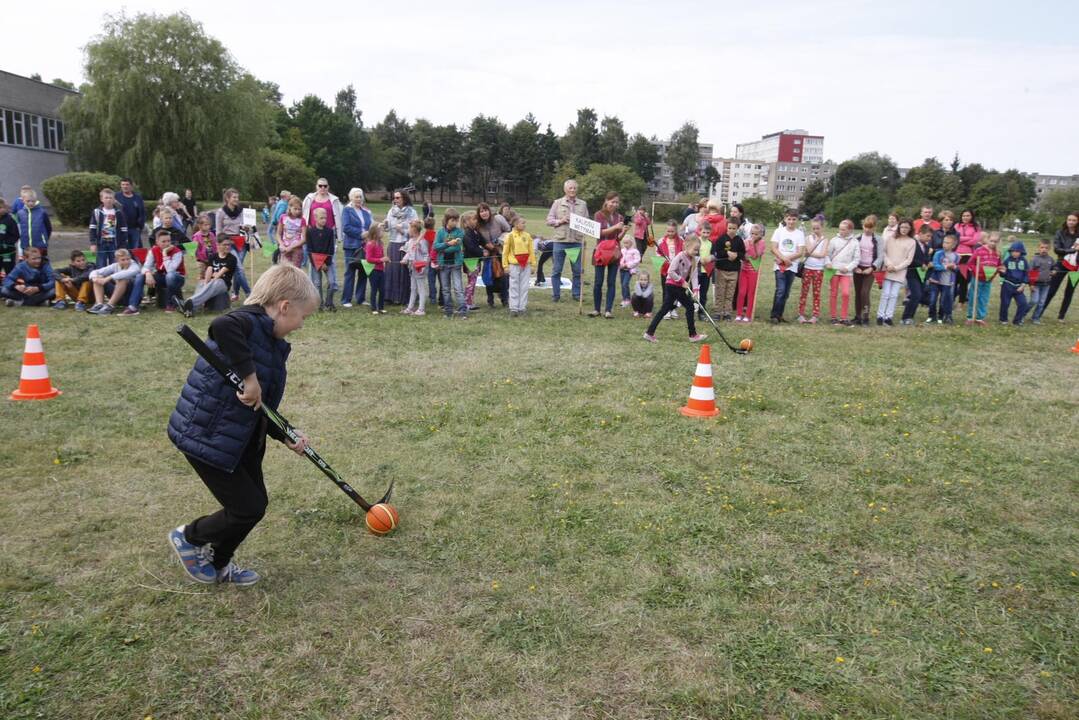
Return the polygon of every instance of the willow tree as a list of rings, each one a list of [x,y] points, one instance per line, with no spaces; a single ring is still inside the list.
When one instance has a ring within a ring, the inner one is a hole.
[[[217,196],[225,185],[247,188],[256,175],[258,151],[273,139],[273,109],[257,80],[243,71],[219,41],[206,35],[200,23],[183,13],[162,16],[149,14],[106,16],[103,33],[92,40],[85,49],[85,82],[80,95],[69,98],[60,109],[67,126],[67,141],[74,167],[131,176],[145,192],[156,194],[165,190],[190,187],[202,196]]]

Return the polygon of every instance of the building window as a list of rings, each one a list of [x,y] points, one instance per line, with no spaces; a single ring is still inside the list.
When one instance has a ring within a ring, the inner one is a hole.
[[[63,148],[64,127],[62,121],[17,111],[0,108],[0,143],[10,145],[59,151]]]

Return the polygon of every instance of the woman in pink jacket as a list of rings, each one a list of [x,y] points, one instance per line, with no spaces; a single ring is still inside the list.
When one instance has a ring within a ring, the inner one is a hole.
[[[959,223],[954,226],[958,236],[956,251],[960,258],[959,269],[956,276],[955,300],[961,304],[966,302],[970,270],[968,263],[975,250],[982,242],[982,230],[976,219],[972,210],[964,209],[961,214]]]

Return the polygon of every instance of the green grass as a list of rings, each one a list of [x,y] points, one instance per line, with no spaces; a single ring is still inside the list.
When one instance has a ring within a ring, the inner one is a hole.
[[[681,322],[662,324],[658,347],[640,341],[641,321],[581,319],[574,304],[551,305],[547,293],[533,292],[525,320],[483,310],[466,323],[349,312],[314,316],[296,335],[283,411],[358,490],[371,498],[394,477],[403,526],[385,539],[368,535],[358,509],[308,463],[275,446],[265,458],[271,509],[237,556],[265,576],[255,588],[207,588],[186,583],[165,541],[166,530],[216,507],[163,430],[193,355],[172,331],[177,319],[152,311],[131,320],[0,308],[0,363],[8,390],[16,385],[26,322],[39,322],[59,399],[41,403],[0,402],[2,497],[0,521],[0,716],[7,718],[494,718],[1072,718],[1079,712],[1076,621],[1079,611],[1075,430],[1079,425],[1074,323],[1036,327],[850,329],[730,325],[731,340],[750,334],[759,349],[745,358],[713,345],[721,419],[702,422],[681,417],[697,356]]]

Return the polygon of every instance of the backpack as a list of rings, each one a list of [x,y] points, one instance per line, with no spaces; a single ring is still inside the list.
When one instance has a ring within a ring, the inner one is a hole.
[[[618,241],[613,239],[607,239],[599,241],[593,255],[593,264],[597,266],[607,266],[613,261],[619,247]]]

